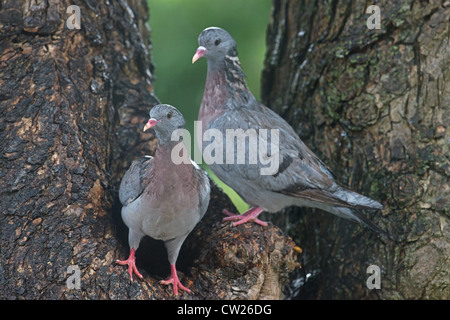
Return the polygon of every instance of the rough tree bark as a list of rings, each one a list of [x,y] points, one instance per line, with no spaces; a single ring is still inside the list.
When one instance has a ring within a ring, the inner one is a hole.
[[[117,190],[121,176],[134,157],[153,153],[156,140],[140,131],[149,110],[158,100],[153,91],[152,67],[149,54],[151,48],[147,6],[145,0],[27,1],[6,0],[0,3],[0,293],[0,298],[13,299],[155,299],[172,298],[172,289],[158,283],[159,279],[168,276],[169,270],[166,254],[161,243],[145,238],[137,253],[137,264],[146,279],[131,282],[124,267],[113,262],[128,255],[127,230],[121,221]],[[231,204],[217,188],[213,188],[211,205],[206,217],[189,237],[182,250],[177,267],[188,275],[181,275],[182,281],[190,287],[194,294],[181,296],[190,299],[213,298],[280,298],[288,273],[296,266],[292,240],[274,226],[263,230],[256,226],[231,229],[228,225],[217,224],[222,207],[231,208]],[[81,30],[66,28],[66,21],[74,12],[65,13],[69,5],[78,5],[81,11]],[[67,271],[71,265],[79,268],[81,278],[80,289],[69,289],[65,281],[74,274]]]
[[[371,14],[366,14],[367,1],[302,1],[274,0],[272,16],[267,35],[267,52],[262,87],[264,102],[288,120],[307,144],[333,169],[341,182],[383,203],[386,207],[381,214],[368,213],[369,217],[395,237],[398,243],[381,238],[362,227],[329,215],[302,209],[293,209],[272,221],[286,230],[303,247],[302,266],[291,286],[291,294],[299,298],[382,299],[397,298],[418,299],[423,298],[450,299],[450,185],[450,149],[450,30],[450,1],[420,1],[404,0],[375,2],[381,13],[381,29],[369,30],[365,23]],[[381,267],[381,290],[369,290],[366,285],[368,265]]]

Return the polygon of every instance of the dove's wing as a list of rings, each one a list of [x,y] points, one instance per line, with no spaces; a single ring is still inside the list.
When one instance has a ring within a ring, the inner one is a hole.
[[[119,190],[119,199],[123,206],[125,206],[132,202],[140,196],[148,182],[146,184],[146,179],[149,179],[148,174],[145,174],[150,170],[152,165],[153,157],[143,157],[133,161],[130,167],[122,178]]]
[[[376,201],[365,201],[366,197],[342,188],[335,180],[331,171],[301,140],[289,124],[277,114],[260,103],[257,107],[251,108],[247,107],[227,109],[224,114],[211,123],[211,127],[225,133],[227,129],[241,129],[245,131],[253,129],[257,132],[258,140],[258,150],[249,143],[245,144],[245,164],[237,164],[239,150],[235,150],[233,164],[220,165],[220,178],[227,184],[227,180],[239,177],[247,179],[249,183],[259,190],[270,191],[316,202],[339,206],[350,206],[371,207],[379,205]],[[279,167],[277,171],[270,175],[262,175],[261,169],[268,166],[258,160],[256,164],[249,164],[249,152],[261,152],[261,144],[269,144],[274,142],[269,134],[265,135],[261,134],[261,129],[274,130],[278,131],[279,141],[276,149],[270,152],[272,156],[278,150]],[[228,150],[224,148],[224,159]],[[226,146],[226,137],[224,133],[224,141]]]

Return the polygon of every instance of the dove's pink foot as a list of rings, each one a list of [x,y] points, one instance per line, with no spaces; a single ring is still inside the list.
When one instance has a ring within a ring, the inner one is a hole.
[[[247,211],[241,215],[232,213],[226,209],[225,208],[222,212],[229,217],[223,218],[223,221],[231,221],[238,220],[232,224],[234,227],[248,222],[253,222],[265,227],[269,224],[268,223],[257,218],[264,210],[260,207],[254,207],[256,208],[251,208]]]
[[[128,265],[128,271],[130,275],[131,280],[133,280],[132,273],[133,275],[133,272],[140,278],[142,279],[143,277],[139,272],[136,267],[135,260],[135,250],[133,247],[130,251],[130,254],[128,259],[126,260],[116,260],[116,264],[117,263],[121,265]]]
[[[175,295],[178,295],[178,286],[183,290],[187,292],[187,293],[191,293],[191,291],[186,287],[182,285],[178,278],[176,269],[175,264],[172,264],[170,265],[171,269],[171,275],[169,279],[160,281],[160,283],[166,285],[173,284],[173,287]]]

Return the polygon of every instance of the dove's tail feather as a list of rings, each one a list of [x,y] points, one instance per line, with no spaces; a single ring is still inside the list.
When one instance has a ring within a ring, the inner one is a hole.
[[[375,209],[379,210],[383,209],[383,205],[378,202],[367,197],[352,191],[344,188],[341,188],[333,193],[333,196],[338,199],[347,203],[353,207],[363,209]]]
[[[344,202],[350,205],[350,207],[334,207],[329,211],[341,217],[356,221],[361,223],[365,225],[372,230],[379,233],[387,235],[387,233],[371,221],[362,213],[362,209],[372,209],[379,210],[383,209],[383,205],[378,202],[360,194],[350,190],[343,187],[333,193],[333,196]]]
[[[365,217],[361,211],[362,210],[352,208],[342,207],[331,207],[326,210],[340,217],[351,220],[356,221],[363,224],[373,231],[385,235],[389,236],[388,233],[375,224],[366,217]]]

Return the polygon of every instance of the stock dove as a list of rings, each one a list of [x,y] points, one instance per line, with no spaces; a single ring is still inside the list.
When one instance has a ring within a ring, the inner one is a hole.
[[[224,210],[227,216],[223,221],[235,221],[234,226],[251,221],[266,227],[267,223],[257,218],[262,211],[277,212],[288,206],[303,206],[321,209],[341,217],[360,222],[379,232],[384,232],[362,214],[361,209],[383,209],[382,205],[376,201],[352,191],[339,184],[330,170],[301,140],[290,125],[276,113],[257,101],[246,85],[245,77],[238,58],[236,42],[226,30],[211,26],[201,32],[198,39],[199,46],[192,60],[193,63],[202,57],[207,58],[207,74],[204,92],[198,117],[202,127],[202,136],[210,128],[222,133],[222,137],[226,137],[226,131],[232,129],[253,130],[260,133],[262,129],[275,129],[278,134],[278,145],[276,145],[275,135],[258,140],[258,143],[274,143],[278,148],[278,170],[270,174],[261,174],[263,166],[260,160],[255,164],[250,163],[251,151],[256,151],[255,147],[248,143],[237,151],[233,148],[230,152],[242,151],[245,155],[245,163],[238,164],[237,154],[232,155],[233,162],[207,163],[217,177],[237,192],[251,207],[248,211],[240,215]],[[230,151],[223,148],[224,158],[231,159],[225,152]],[[202,142],[198,143],[203,146],[204,153],[207,146]],[[271,150],[273,156],[276,150]]]
[[[182,285],[178,278],[175,264],[181,247],[185,239],[204,215],[208,206],[210,195],[210,184],[206,173],[202,170],[189,158],[184,144],[181,140],[172,141],[171,137],[174,130],[184,128],[185,121],[182,115],[175,107],[161,103],[150,110],[150,119],[144,128],[144,132],[151,127],[154,131],[159,142],[154,157],[144,158],[133,161],[130,167],[122,179],[119,191],[119,197],[122,204],[122,219],[129,229],[128,241],[130,248],[129,259],[116,262],[122,265],[127,265],[131,280],[133,271],[138,277],[142,277],[135,265],[135,253],[143,236],[147,235],[155,239],[163,240],[168,253],[168,258],[171,269],[171,275],[169,279],[161,282],[163,284],[173,284],[174,294],[178,295],[178,287],[189,293],[189,289]],[[182,163],[173,160],[172,152],[173,148],[178,148],[177,156],[181,156]]]

